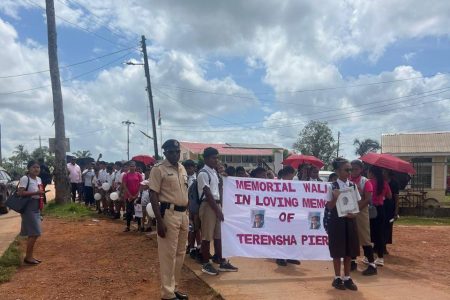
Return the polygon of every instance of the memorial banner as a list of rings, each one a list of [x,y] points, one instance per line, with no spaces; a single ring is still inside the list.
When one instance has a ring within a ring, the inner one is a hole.
[[[222,238],[223,256],[228,258],[238,256],[243,257],[293,259],[306,260],[330,260],[328,245],[328,237],[323,227],[322,221],[326,204],[331,197],[331,188],[328,183],[316,182],[290,181],[228,177],[224,179],[223,212],[225,220],[222,224]]]

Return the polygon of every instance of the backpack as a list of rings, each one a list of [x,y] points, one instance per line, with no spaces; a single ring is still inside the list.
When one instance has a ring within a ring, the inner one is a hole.
[[[188,195],[189,211],[194,214],[198,214],[200,205],[204,197],[204,193],[203,191],[201,195],[199,195],[198,190],[198,181],[196,178],[192,183],[188,190]],[[205,170],[203,169],[199,171],[199,174],[203,172],[207,174],[208,176],[209,183],[211,183],[211,178],[210,174]]]
[[[331,209],[330,209],[327,207],[326,206],[324,210],[323,225],[325,230],[328,234],[328,228],[331,217]],[[337,182],[333,182],[332,185],[332,190],[340,189],[339,185]],[[356,186],[352,183],[350,181],[350,187],[356,188]]]

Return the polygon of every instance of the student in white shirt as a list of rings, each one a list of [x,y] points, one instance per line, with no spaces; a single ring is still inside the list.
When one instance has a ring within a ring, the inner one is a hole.
[[[219,271],[231,271],[236,272],[237,268],[231,265],[229,261],[224,260],[222,257],[221,230],[221,224],[224,220],[220,201],[219,178],[216,170],[218,163],[218,150],[214,148],[209,147],[204,150],[203,154],[205,165],[199,173],[197,177],[198,189],[198,194],[203,196],[199,212],[201,222],[202,238],[201,252],[202,254],[202,272],[211,275],[219,275],[218,270],[214,268],[210,261],[209,255],[210,247],[210,243],[213,239],[216,260],[215,263],[219,264]]]
[[[141,197],[140,195],[142,210],[142,226],[141,231],[145,231],[150,232],[152,231],[151,226],[150,217],[147,213],[146,208],[147,206],[150,202],[149,185],[149,181],[148,180],[144,180],[140,183]],[[146,229],[145,227],[147,219],[148,216],[148,226]]]
[[[84,183],[84,192],[85,204],[86,206],[93,205],[95,204],[94,195],[94,191],[92,181],[95,175],[94,168],[95,164],[94,162],[83,171],[82,176]]]

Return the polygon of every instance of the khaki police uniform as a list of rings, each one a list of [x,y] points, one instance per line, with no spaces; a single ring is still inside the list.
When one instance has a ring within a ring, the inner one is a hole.
[[[170,204],[170,208],[165,210],[163,218],[167,230],[165,238],[157,237],[160,266],[161,280],[161,297],[165,299],[170,299],[175,297],[174,293],[178,284],[180,278],[182,266],[184,262],[186,245],[188,236],[189,221],[186,209],[183,211],[179,211],[182,207],[186,208],[188,204],[187,175],[185,168],[179,162],[177,166],[173,166],[169,161],[165,160],[153,167],[150,174],[150,189],[157,193],[159,197],[160,205]]]

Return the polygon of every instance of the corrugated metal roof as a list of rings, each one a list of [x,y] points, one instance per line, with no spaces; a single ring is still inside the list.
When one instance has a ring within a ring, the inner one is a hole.
[[[423,153],[450,153],[450,132],[418,132],[414,133],[383,134],[382,135],[382,152],[385,153],[399,154],[404,153],[412,154]]]
[[[277,146],[273,144],[257,144],[239,143],[226,143],[227,146],[233,148],[241,148],[260,149],[284,149],[281,147]]]
[[[201,154],[205,148],[210,147],[216,148],[219,152],[220,155],[255,155],[257,156],[270,155],[274,154],[272,149],[283,149],[278,147],[274,148],[266,149],[252,148],[254,149],[248,147],[244,148],[235,148],[230,146],[230,144],[217,144],[207,143],[185,142],[180,142],[181,146],[196,154]],[[250,146],[250,143],[245,145]]]

